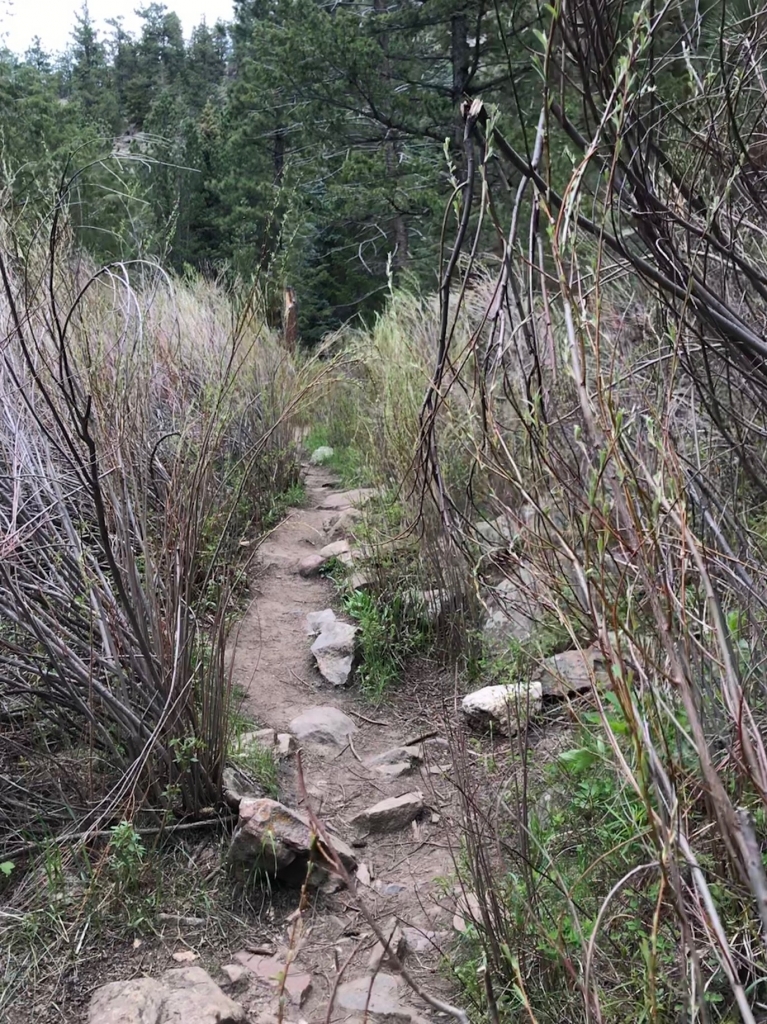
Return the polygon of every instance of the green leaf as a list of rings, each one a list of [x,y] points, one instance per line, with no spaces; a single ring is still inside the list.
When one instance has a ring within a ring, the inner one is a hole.
[[[564,767],[577,773],[583,772],[589,769],[598,759],[597,754],[587,748],[575,748],[560,754],[558,760]]]
[[[10,861],[0,862],[0,874],[6,877],[9,877],[15,867],[14,862]]]

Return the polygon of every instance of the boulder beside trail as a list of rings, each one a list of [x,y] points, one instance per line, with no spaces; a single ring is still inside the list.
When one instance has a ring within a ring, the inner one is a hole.
[[[245,1024],[247,1018],[243,1007],[229,998],[199,965],[166,971],[159,979],[142,978],[113,982],[100,987],[93,993],[88,1012],[88,1024]]]
[[[351,675],[354,655],[355,637],[358,629],[351,624],[335,620],[324,627],[312,645],[311,649],[322,677],[334,686],[343,686],[347,684]]]
[[[542,663],[539,677],[541,681],[543,694],[547,696],[566,696],[571,693],[584,692],[590,690],[593,683],[601,687],[609,686],[610,678],[600,645],[596,644],[584,650],[575,649],[554,655]]]
[[[323,845],[314,832],[307,816],[268,797],[252,800],[243,800],[240,805],[238,823],[233,835],[229,855],[231,865],[239,875],[266,875],[296,884],[303,882],[310,859],[314,857],[317,864],[322,864],[323,858],[315,856],[316,847]],[[334,836],[331,839],[333,847],[348,870],[353,871],[356,867],[356,859],[350,848],[340,839]]]
[[[462,699],[462,710],[471,725],[483,727],[491,726],[502,734],[515,735],[531,715],[539,711],[542,703],[542,685],[538,681],[527,684],[513,684],[488,686],[467,695]]]
[[[310,465],[323,465],[333,458],[334,454],[334,449],[330,446],[318,446],[312,453],[309,459]]]
[[[306,619],[307,633],[312,636],[317,636],[336,622],[336,616],[332,609],[328,608],[320,611],[308,613]]]
[[[422,812],[424,808],[423,796],[420,790],[397,797],[388,798],[354,815],[351,820],[351,824],[362,830],[372,832],[384,832],[397,831],[405,827],[417,818]]]
[[[339,709],[332,706],[315,706],[307,709],[289,723],[288,729],[301,744],[318,748],[338,748],[347,745],[350,736],[357,732],[357,728],[352,719]]]

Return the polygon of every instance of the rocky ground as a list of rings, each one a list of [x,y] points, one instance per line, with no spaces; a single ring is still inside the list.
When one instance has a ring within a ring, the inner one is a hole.
[[[377,712],[361,700],[352,682],[356,626],[338,611],[334,584],[321,573],[331,559],[350,564],[357,586],[366,582],[354,569],[353,527],[369,491],[342,492],[321,465],[305,470],[306,504],[292,512],[261,544],[255,596],[233,639],[234,677],[246,714],[262,727],[240,738],[240,743],[271,747],[281,766],[280,800],[267,796],[234,766],[225,775],[225,797],[239,817],[225,860],[244,892],[261,893],[269,908],[268,942],[264,940],[263,915],[250,937],[247,927],[218,945],[215,963],[209,948],[201,966],[191,936],[172,955],[177,964],[168,969],[136,970],[133,978],[98,988],[90,1003],[89,1024],[215,1024],[236,1020],[253,1024],[347,1024],[468,1020],[451,1002],[460,999],[447,968],[456,935],[472,917],[473,896],[456,890],[454,866],[459,830],[456,778],[446,734],[460,721],[490,734],[481,792],[493,788],[487,773],[497,738],[512,735],[547,704],[548,731],[532,727],[527,743],[547,760],[546,745],[559,734],[550,726],[572,697],[607,679],[598,647],[561,652],[540,662],[532,683],[488,686],[463,696],[431,666],[404,683]],[[525,639],[541,611],[523,570],[517,583],[503,582],[486,594],[489,632]],[[508,523],[489,524],[490,542],[509,546]]]
[[[263,543],[256,595],[236,634],[235,682],[245,694],[245,711],[266,729],[248,741],[280,744],[285,767],[280,803],[252,793],[230,776],[230,799],[239,804],[239,823],[232,842],[232,865],[245,876],[258,866],[286,888],[273,943],[262,947],[256,942],[231,951],[216,973],[188,964],[152,977],[116,982],[96,992],[89,1010],[91,1024],[118,1022],[206,1024],[217,1021],[290,1022],[426,1021],[446,1018],[441,1003],[451,999],[451,987],[439,965],[450,947],[457,898],[450,890],[455,807],[447,745],[439,723],[443,710],[430,701],[374,712],[344,686],[350,671],[355,628],[333,612],[334,585],[318,573],[323,560],[351,557],[345,535],[366,492],[340,492],[322,467],[308,467],[306,474],[307,507],[292,512]],[[330,848],[317,858],[309,889],[302,896],[301,883],[306,874],[312,823],[319,824]],[[338,853],[349,877],[341,880],[328,864]]]

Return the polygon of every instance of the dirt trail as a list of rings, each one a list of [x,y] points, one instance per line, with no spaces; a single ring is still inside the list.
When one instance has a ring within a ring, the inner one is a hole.
[[[299,576],[298,568],[303,559],[328,543],[328,523],[355,500],[355,492],[342,493],[325,469],[306,467],[307,507],[294,510],[263,543],[255,598],[239,629],[235,661],[235,681],[246,693],[246,708],[259,723],[283,731],[298,714],[316,705],[332,705],[350,715],[358,727],[352,747],[320,754],[314,748],[302,752],[309,799],[322,820],[355,846],[355,852],[370,874],[370,884],[360,887],[367,905],[382,927],[395,916],[404,929],[409,946],[404,963],[423,986],[447,999],[451,988],[435,968],[450,942],[452,911],[439,882],[453,870],[447,840],[452,812],[452,790],[444,774],[446,752],[439,749],[409,775],[389,780],[363,764],[374,755],[405,743],[423,733],[423,717],[412,721],[386,706],[373,710],[356,697],[354,683],[347,689],[333,687],[322,679],[312,663],[306,615],[337,604],[331,581]],[[362,1022],[367,1001],[369,1020],[425,1021],[440,1019],[385,967],[375,979],[372,997],[368,998],[371,974],[368,963],[376,939],[346,892],[317,894],[307,914],[298,958],[289,973],[310,975],[311,987],[302,1004],[287,1008],[284,1021],[318,1024],[326,1020],[327,1004],[337,976],[336,962],[347,962],[330,1021]],[[349,823],[353,814],[379,801],[416,790],[422,791],[427,808],[420,820],[402,831],[360,836]],[[274,1010],[274,994],[267,984],[254,985],[243,1000],[254,1020],[269,1021]],[[287,763],[283,785],[283,802],[300,807],[293,757]],[[277,957],[286,955],[287,938]]]

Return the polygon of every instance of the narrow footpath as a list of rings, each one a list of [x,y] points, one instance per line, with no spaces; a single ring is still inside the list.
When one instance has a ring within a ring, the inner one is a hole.
[[[448,752],[438,722],[432,721],[425,741],[422,715],[412,726],[402,715],[389,714],[386,705],[374,710],[357,696],[353,675],[349,687],[334,686],[319,675],[310,650],[313,640],[306,616],[333,607],[339,619],[344,619],[331,581],[318,575],[306,577],[298,569],[343,532],[366,492],[340,492],[331,474],[320,467],[305,467],[306,507],[292,511],[262,544],[254,598],[237,634],[234,680],[245,696],[245,709],[260,725],[298,736],[308,799],[322,823],[351,845],[358,860],[359,893],[379,926],[388,935],[394,931],[402,962],[418,984],[440,999],[451,1000],[455,993],[440,962],[451,946],[455,898],[449,890],[453,867],[449,845],[454,804]],[[242,1000],[252,1020],[265,1024],[276,1019],[275,976],[289,959],[284,1022],[415,1022],[445,1020],[447,1016],[424,1003],[385,961],[382,965],[374,934],[348,892],[331,884],[313,896],[301,922],[297,956],[289,955],[291,922],[285,921],[285,945],[268,959],[256,953],[242,959],[249,972],[248,996]],[[366,828],[355,815],[388,798],[421,797],[422,808],[411,822]],[[304,811],[293,754],[283,762],[281,801],[289,806]]]

